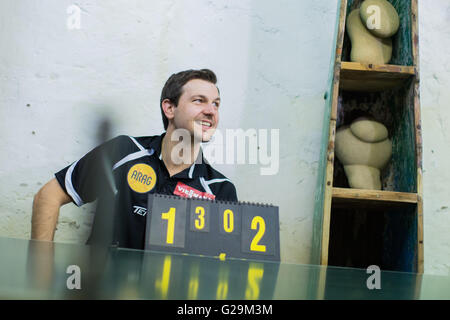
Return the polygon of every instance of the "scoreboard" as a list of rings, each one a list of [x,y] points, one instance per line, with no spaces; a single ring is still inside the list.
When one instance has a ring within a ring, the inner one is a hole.
[[[145,239],[145,250],[199,254],[202,255],[248,259],[280,261],[279,221],[278,207],[270,205],[242,202],[220,201],[201,199],[184,198],[168,195],[150,194],[148,200],[148,212]]]

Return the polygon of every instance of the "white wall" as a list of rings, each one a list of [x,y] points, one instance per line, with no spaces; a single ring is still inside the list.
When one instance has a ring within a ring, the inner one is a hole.
[[[220,129],[233,128],[280,128],[280,170],[276,176],[261,176],[257,165],[234,166],[218,165],[218,169],[234,181],[241,200],[274,203],[280,207],[282,259],[289,262],[308,263],[311,245],[314,198],[324,107],[323,95],[326,90],[336,14],[336,1],[265,1],[253,0],[137,1],[72,1],[2,0],[0,4],[0,77],[0,133],[2,137],[0,144],[0,236],[26,238],[30,236],[32,195],[57,171],[76,160],[95,146],[96,122],[104,112],[109,112],[115,123],[113,135],[126,134],[138,136],[159,134],[163,129],[158,105],[161,88],[171,73],[190,68],[211,68],[218,76],[222,99]],[[450,12],[446,0],[440,0],[432,7],[420,7],[421,39],[422,113],[424,141],[425,245],[425,273],[448,273],[450,235],[444,231],[449,221],[446,179],[448,174],[440,172],[449,153],[445,127],[449,121],[444,109],[449,81],[448,62],[444,59],[449,30],[447,22]],[[93,207],[79,208],[69,205],[62,208],[55,240],[67,242],[84,242],[89,233]],[[81,30],[68,30],[66,10],[73,2],[81,8]]]
[[[423,134],[423,171],[424,215],[424,246],[425,272],[430,273],[446,275],[450,274],[450,214],[450,172],[447,168],[450,160],[450,89],[450,61],[448,51],[450,47],[450,3],[446,0],[420,0],[419,5],[419,17],[421,96],[421,111]]]

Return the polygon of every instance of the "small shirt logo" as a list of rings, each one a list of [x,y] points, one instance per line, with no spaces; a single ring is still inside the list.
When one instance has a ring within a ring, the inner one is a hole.
[[[178,182],[173,193],[173,194],[177,195],[181,197],[189,198],[208,199],[214,200],[215,199],[215,195],[210,194],[206,192],[202,192],[183,183],[179,182]]]
[[[150,191],[155,187],[156,183],[156,174],[153,168],[146,164],[140,163],[131,167],[127,174],[127,178],[128,184],[133,191],[140,193],[146,193]]]
[[[144,207],[137,206],[133,206],[134,210],[133,212],[136,214],[143,216],[145,216],[147,213],[147,209]]]

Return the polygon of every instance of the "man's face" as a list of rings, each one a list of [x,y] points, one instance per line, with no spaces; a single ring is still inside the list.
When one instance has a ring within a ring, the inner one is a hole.
[[[220,102],[219,92],[215,84],[201,79],[194,79],[189,81],[183,86],[181,95],[177,106],[174,110],[174,115],[173,122],[175,129],[186,128],[197,141],[208,142],[213,135],[217,127],[219,120],[219,114],[218,110]]]

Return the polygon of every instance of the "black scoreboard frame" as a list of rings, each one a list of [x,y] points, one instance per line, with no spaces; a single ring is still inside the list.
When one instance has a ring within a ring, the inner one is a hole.
[[[150,194],[148,198],[148,205],[145,238],[145,250],[196,254],[224,258],[228,257],[246,259],[280,261],[279,216],[278,207],[272,205],[202,199],[184,198],[170,195]]]

